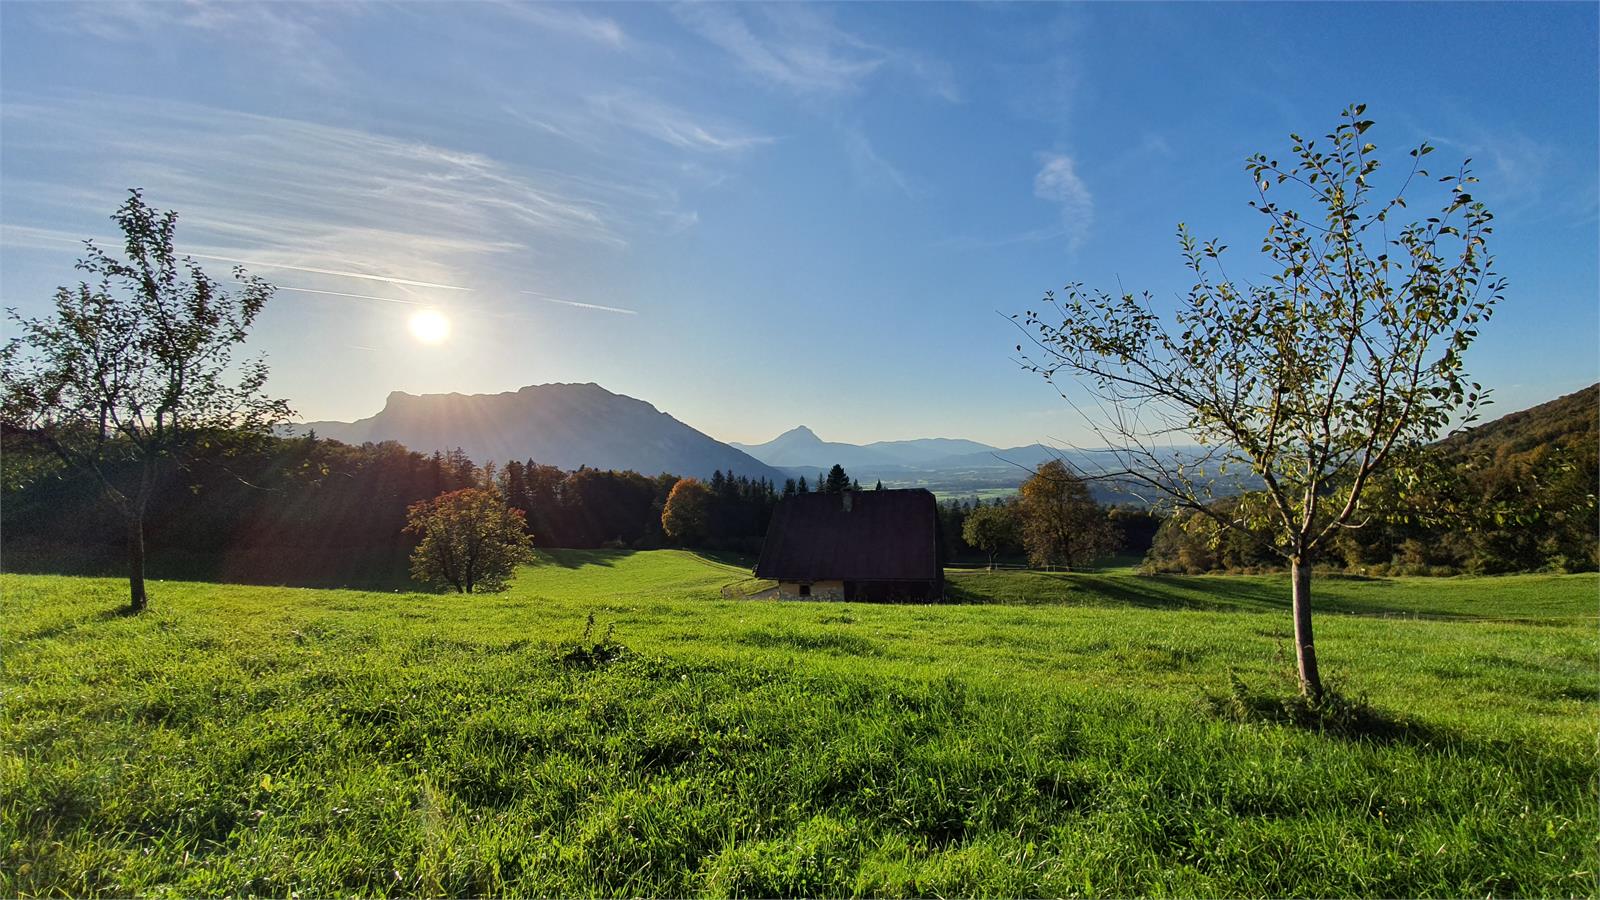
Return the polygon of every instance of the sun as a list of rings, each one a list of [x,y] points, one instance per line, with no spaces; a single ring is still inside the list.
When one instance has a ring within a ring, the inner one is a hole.
[[[424,344],[439,344],[449,337],[451,330],[450,320],[437,310],[426,309],[413,314],[409,320],[409,328],[415,338]]]

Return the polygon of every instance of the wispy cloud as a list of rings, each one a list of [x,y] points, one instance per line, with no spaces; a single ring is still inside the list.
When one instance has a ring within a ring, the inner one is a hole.
[[[223,40],[274,60],[293,59],[295,64],[274,69],[286,77],[331,87],[341,83],[334,70],[340,56],[326,36],[335,21],[361,13],[360,5],[348,3],[243,2],[239,0],[167,0],[163,2],[136,2],[51,4],[40,7],[49,13],[39,19],[45,27],[114,42],[160,42],[178,30],[199,32],[214,40]]]
[[[979,236],[957,236],[936,242],[935,247],[965,250],[988,250],[1017,245],[1051,242],[1064,240],[1069,251],[1075,251],[1087,237],[1094,218],[1094,197],[1077,172],[1075,159],[1067,154],[1040,153],[1041,166],[1034,178],[1034,195],[1059,207],[1060,223],[1008,234]]]
[[[695,3],[674,7],[681,23],[732,56],[743,68],[765,80],[802,93],[830,93],[855,90],[876,72],[896,70],[914,79],[934,95],[953,102],[960,98],[947,65],[926,59],[908,51],[877,44],[839,27],[823,10],[798,4],[746,5]]]
[[[773,139],[765,136],[740,133],[728,127],[709,124],[672,105],[651,98],[629,93],[617,93],[590,97],[588,102],[592,113],[600,119],[634,131],[679,149],[696,151],[737,152],[772,143]]]
[[[1034,192],[1036,197],[1059,205],[1063,228],[1070,249],[1076,249],[1087,236],[1094,216],[1094,201],[1091,192],[1077,173],[1074,159],[1067,154],[1041,154],[1042,166],[1034,180]]]
[[[498,8],[516,19],[546,30],[620,49],[629,44],[629,38],[623,29],[613,18],[591,15],[581,9],[571,6],[542,3],[505,2],[495,4]]]
[[[857,177],[869,184],[889,186],[908,197],[916,197],[919,192],[908,177],[898,168],[878,154],[868,137],[858,129],[846,128],[842,133],[846,154]]]
[[[1600,191],[1595,190],[1596,178],[1591,159],[1588,167],[1553,145],[1508,126],[1484,124],[1471,117],[1455,134],[1431,138],[1432,142],[1458,158],[1451,159],[1441,152],[1428,159],[1435,174],[1444,174],[1448,162],[1451,173],[1460,157],[1470,157],[1473,173],[1483,181],[1475,192],[1488,200],[1497,213],[1527,221],[1565,220],[1577,225],[1594,222],[1600,209]]]
[[[638,311],[630,309],[572,300],[558,297],[531,290],[524,290],[520,292],[546,302],[580,308],[629,315],[638,315]]]
[[[783,42],[757,34],[742,8],[717,4],[689,4],[676,8],[680,21],[731,55],[746,69],[768,80],[801,91],[837,91],[856,87],[860,80],[882,65],[883,58],[861,52],[843,32],[815,27],[818,21],[814,19],[807,35],[793,34]]]
[[[194,252],[223,260],[435,290],[462,290],[472,285],[487,256],[550,254],[563,244],[626,245],[619,231],[629,204],[604,183],[516,169],[485,156],[359,130],[176,103],[85,97],[40,107],[9,102],[3,112],[9,153],[49,153],[54,155],[53,182],[30,186],[29,200],[82,210],[89,195],[100,205],[111,203],[129,186],[144,186],[152,203],[181,210]]]
[[[22,248],[56,251],[83,246],[84,236],[55,229],[4,222],[0,224],[0,245]],[[103,246],[109,246],[104,238],[95,240]]]
[[[105,40],[131,40],[148,38],[173,29],[191,29],[218,35],[250,36],[275,46],[301,45],[315,41],[317,25],[332,11],[353,11],[352,5],[335,3],[309,4],[169,0],[165,2],[102,4],[79,4],[67,7],[67,15],[47,20],[56,27],[72,29]]]

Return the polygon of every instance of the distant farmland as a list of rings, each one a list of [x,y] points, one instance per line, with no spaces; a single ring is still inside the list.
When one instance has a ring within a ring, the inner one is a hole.
[[[1321,730],[1282,722],[1263,701],[1288,695],[1283,579],[969,572],[952,576],[965,605],[891,606],[722,601],[718,589],[745,572],[686,552],[547,554],[504,594],[466,597],[158,582],[150,614],[117,616],[126,585],[114,580],[4,575],[4,709],[0,716],[0,894],[250,893],[728,895],[1081,894],[1378,895],[1582,894],[1594,886],[1593,721],[1596,632],[1594,576],[1324,582],[1319,641],[1334,682],[1367,702]]]

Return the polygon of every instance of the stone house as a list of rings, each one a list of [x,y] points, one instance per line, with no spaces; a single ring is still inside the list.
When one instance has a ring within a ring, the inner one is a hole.
[[[780,600],[895,601],[919,602],[944,598],[943,551],[935,498],[925,489],[796,494],[785,498],[776,506],[755,572],[757,577],[777,581]]]

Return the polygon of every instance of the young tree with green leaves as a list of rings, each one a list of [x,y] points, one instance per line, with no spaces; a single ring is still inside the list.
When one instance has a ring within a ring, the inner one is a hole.
[[[988,568],[993,571],[996,556],[1001,553],[1015,552],[1021,542],[1019,525],[1015,507],[1008,505],[997,504],[992,506],[975,508],[966,518],[962,527],[962,537],[968,545],[985,553],[988,558]]]
[[[90,241],[76,267],[92,279],[56,290],[53,315],[29,319],[7,310],[18,334],[0,350],[0,419],[5,427],[43,446],[71,470],[92,472],[105,498],[126,523],[130,608],[136,612],[146,609],[144,522],[154,486],[175,468],[185,466],[200,445],[243,435],[262,436],[292,414],[285,401],[270,398],[264,390],[269,371],[263,358],[235,364],[233,356],[275,288],[236,266],[237,291],[231,293],[173,248],[177,213],[152,210],[137,189],[112,216],[124,235],[124,259],[115,258]]]
[[[1139,485],[1164,502],[1210,517],[1221,527],[1248,533],[1266,527],[1272,552],[1291,569],[1293,622],[1301,691],[1315,699],[1322,696],[1311,619],[1311,568],[1341,529],[1359,527],[1371,516],[1362,499],[1373,480],[1404,472],[1412,455],[1456,421],[1471,422],[1486,393],[1464,374],[1463,355],[1506,290],[1487,250],[1493,216],[1473,195],[1469,160],[1437,182],[1447,186],[1434,216],[1398,223],[1414,181],[1430,179],[1419,163],[1434,149],[1425,143],[1410,151],[1410,169],[1388,193],[1376,194],[1380,165],[1363,104],[1347,107],[1335,129],[1317,141],[1294,135],[1288,164],[1257,153],[1245,161],[1267,229],[1248,281],[1231,277],[1223,265],[1225,245],[1199,242],[1180,224],[1177,238],[1195,283],[1171,313],[1158,309],[1149,295],[1112,295],[1069,283],[1062,297],[1047,292],[1042,309],[1017,318],[1036,348],[1024,353],[1023,364],[1053,383],[1069,377],[1095,398],[1079,404],[1120,462],[1108,476]],[[1264,486],[1226,516],[1210,503],[1218,480],[1240,470],[1254,473]],[[1292,190],[1315,211],[1303,214],[1277,195]],[[1201,446],[1199,457],[1172,449],[1175,443]]]
[[[454,589],[460,593],[502,591],[516,566],[531,559],[532,537],[526,532],[523,511],[509,507],[497,492],[476,488],[462,488],[412,505],[408,510],[406,531],[421,538],[411,557],[412,576],[416,581]]]

